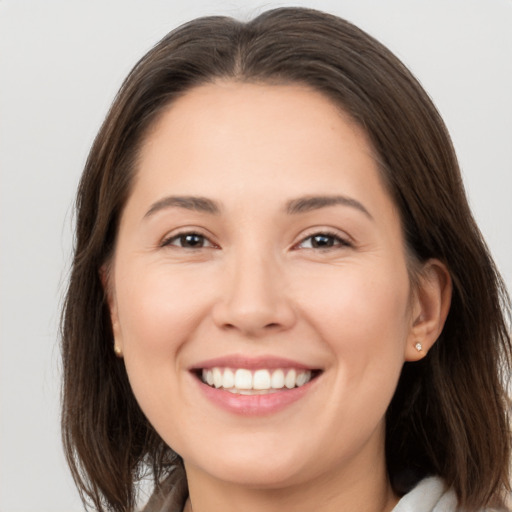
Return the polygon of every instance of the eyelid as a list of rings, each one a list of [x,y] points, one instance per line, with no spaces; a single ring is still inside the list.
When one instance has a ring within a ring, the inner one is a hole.
[[[171,242],[176,239],[183,236],[190,235],[197,235],[202,237],[208,242],[208,246],[196,248],[197,250],[201,249],[210,248],[219,248],[219,245],[215,243],[212,239],[213,237],[205,232],[205,230],[197,227],[191,226],[184,227],[178,228],[166,234],[161,240],[158,245],[160,247],[175,247],[180,248],[180,246],[171,244]]]
[[[304,243],[307,240],[319,235],[322,235],[336,239],[339,243],[333,247],[317,248],[306,248],[309,250],[331,250],[344,247],[354,247],[354,240],[346,233],[333,228],[319,227],[308,229],[305,234],[302,234],[299,241],[292,245],[293,250],[300,249],[300,245]]]

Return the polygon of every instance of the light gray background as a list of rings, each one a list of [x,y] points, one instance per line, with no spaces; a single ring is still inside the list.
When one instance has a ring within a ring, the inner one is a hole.
[[[182,0],[130,0],[46,1],[0,0],[0,203],[1,237],[0,288],[1,292],[0,413],[0,512],[70,512],[82,510],[62,456],[59,429],[59,354],[57,330],[60,305],[68,271],[71,246],[72,205],[75,188],[91,142],[120,83],[137,59],[171,28],[194,17],[209,14],[228,14],[245,20],[272,6],[305,5],[329,11],[351,20],[384,42],[406,62],[430,93],[450,128],[460,160],[472,208],[510,289],[512,277],[512,0],[318,0],[287,2],[270,1]]]

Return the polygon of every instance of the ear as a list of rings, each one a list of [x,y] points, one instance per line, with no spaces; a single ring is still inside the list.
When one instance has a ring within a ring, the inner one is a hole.
[[[115,291],[112,278],[112,265],[108,263],[101,266],[99,274],[110,315],[113,337],[113,350],[118,357],[122,357],[123,349],[122,338],[119,325],[117,303],[115,299]]]
[[[418,279],[412,302],[412,323],[405,351],[405,361],[416,361],[422,359],[437,340],[442,331],[450,308],[452,292],[452,281],[447,268],[442,262],[436,259],[431,259],[426,262],[418,274]]]

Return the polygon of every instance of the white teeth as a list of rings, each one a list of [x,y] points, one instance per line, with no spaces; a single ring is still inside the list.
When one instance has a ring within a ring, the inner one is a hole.
[[[279,389],[283,388],[285,383],[285,379],[283,370],[279,369],[273,372],[271,380],[271,385],[273,389]]]
[[[228,368],[229,369],[225,369],[223,377],[223,382],[222,387],[227,389],[232,388],[234,387],[235,381],[235,376],[232,370]]]
[[[270,374],[268,370],[258,370],[254,373],[253,380],[253,389],[258,390],[262,390],[271,388],[271,379]]]
[[[253,372],[247,369],[236,369],[216,367],[202,370],[202,380],[210,386],[217,388],[222,388],[231,392],[241,394],[264,394],[273,392],[284,389],[292,389],[296,387],[301,387],[310,381],[312,377],[311,371],[291,369],[286,370],[282,369],[269,370],[265,369],[259,369]]]
[[[218,368],[214,368],[213,371],[213,385],[217,388],[218,388],[222,387],[223,381],[223,375],[220,369]]]
[[[247,390],[252,389],[252,374],[250,370],[244,369],[237,369],[235,373],[235,383],[234,387],[238,389],[245,389]]]
[[[303,386],[308,380],[308,376],[307,378],[306,372],[302,372],[298,374],[296,378],[296,383],[297,387]]]
[[[295,385],[296,381],[296,374],[295,370],[292,369],[287,372],[285,379],[285,385],[288,389],[292,389]]]

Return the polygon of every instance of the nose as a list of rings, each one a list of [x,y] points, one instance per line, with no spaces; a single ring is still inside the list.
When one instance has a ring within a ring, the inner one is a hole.
[[[272,257],[267,254],[252,254],[245,257],[238,255],[226,270],[221,288],[221,294],[213,309],[212,313],[215,324],[221,329],[236,331],[246,336],[256,338],[289,329],[295,324],[296,316],[293,306],[291,297],[289,297],[284,274]]]

